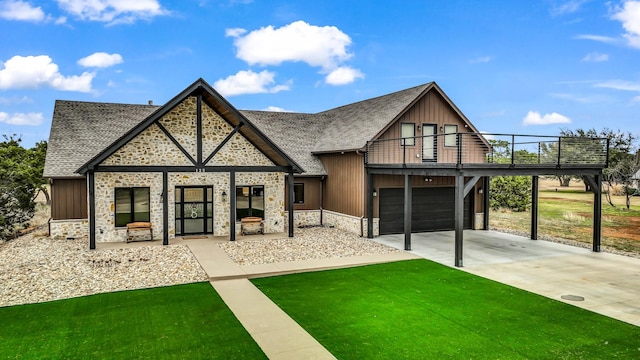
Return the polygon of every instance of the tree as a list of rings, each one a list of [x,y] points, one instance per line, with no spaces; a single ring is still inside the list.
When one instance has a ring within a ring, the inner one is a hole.
[[[46,142],[39,143],[33,148],[27,150],[21,146],[21,139],[15,135],[9,136],[3,135],[4,141],[0,142],[0,238],[5,239],[11,237],[19,226],[24,226],[33,216],[35,209],[34,201],[38,189],[43,188],[45,183],[42,177],[42,170],[44,163],[44,154],[46,150]]]
[[[490,187],[490,197],[489,202],[492,209],[506,208],[516,211],[526,211],[531,203],[531,182],[527,176],[495,176],[491,178]],[[512,160],[510,145],[508,141],[500,140],[489,140],[493,149],[493,161],[497,163],[510,163]],[[520,164],[525,163],[536,163],[538,160],[537,155],[524,150],[518,150],[513,152],[513,161]]]

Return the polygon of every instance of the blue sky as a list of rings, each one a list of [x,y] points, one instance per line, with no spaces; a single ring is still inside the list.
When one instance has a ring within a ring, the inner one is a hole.
[[[361,1],[161,0],[0,0],[0,134],[19,134],[27,147],[48,137],[55,99],[145,104],[149,100],[161,105],[201,76],[239,109],[292,111],[312,113],[435,80],[481,132],[556,135],[561,128],[613,128],[640,134],[640,0],[606,1],[587,0],[483,1],[443,0]]]

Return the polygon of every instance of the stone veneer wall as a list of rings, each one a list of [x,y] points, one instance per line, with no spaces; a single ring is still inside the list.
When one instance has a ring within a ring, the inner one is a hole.
[[[89,224],[88,219],[73,219],[71,220],[52,220],[49,222],[50,230],[50,236],[55,239],[80,238],[84,237],[88,237]]]
[[[317,226],[321,225],[321,210],[294,210],[294,227],[307,226]],[[285,224],[285,232],[288,232],[288,211],[284,212],[283,220]]]
[[[162,216],[163,212],[162,193],[162,173],[95,173],[95,200],[96,242],[114,242],[126,240],[126,228],[115,228],[115,187],[150,187],[150,220],[153,225],[153,233],[154,239],[162,239]]]
[[[236,173],[236,186],[249,185],[264,185],[265,191],[264,197],[265,215],[264,223],[265,229],[265,233],[276,233],[283,232],[286,227],[283,215],[284,207],[284,188],[285,178],[284,173]],[[238,227],[237,233],[240,232]]]
[[[475,230],[485,230],[484,227],[484,213],[475,213],[474,231]]]
[[[362,218],[362,224],[361,222],[361,218],[336,212],[325,210],[323,210],[323,226],[331,226],[353,233],[367,237],[368,232],[367,228],[368,220],[367,218]],[[373,229],[374,236],[379,236],[379,218],[374,218]]]

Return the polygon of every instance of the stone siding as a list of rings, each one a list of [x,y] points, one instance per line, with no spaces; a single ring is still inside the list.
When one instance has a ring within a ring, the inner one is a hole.
[[[196,97],[190,96],[183,101],[162,117],[159,121],[186,151],[195,159],[197,156],[197,144],[196,140],[197,130],[197,102]]]
[[[89,223],[88,219],[75,219],[71,220],[51,220],[49,224],[50,228],[50,236],[55,239],[82,238],[88,237]]]
[[[485,230],[484,227],[484,213],[475,213],[475,220],[473,229],[476,230]]]
[[[276,233],[283,232],[285,228],[285,223],[283,215],[284,207],[284,173],[236,173],[236,186],[249,185],[264,185],[265,192],[264,196],[265,216],[264,223],[265,229],[265,233]]]
[[[361,218],[336,212],[325,210],[324,209],[322,214],[323,218],[323,226],[330,226],[366,237],[368,233],[367,226],[368,222],[368,218]],[[379,218],[373,218],[373,236],[379,236]]]
[[[261,151],[256,148],[240,134],[236,133],[231,138],[208,163],[207,165],[214,166],[274,166],[273,162],[268,159]]]
[[[204,103],[202,105],[202,125],[204,130],[202,134],[203,159],[206,159],[231,132],[234,129],[212,109]]]

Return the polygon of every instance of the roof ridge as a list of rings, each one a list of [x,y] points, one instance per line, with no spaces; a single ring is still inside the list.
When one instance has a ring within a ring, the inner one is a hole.
[[[394,96],[400,93],[407,92],[420,88],[426,88],[430,85],[434,83],[433,81],[427,83],[399,90],[393,92],[361,100],[351,103],[343,105],[330,109],[317,113],[315,114],[321,114],[329,112],[343,108],[355,105],[380,99],[385,97]]]

